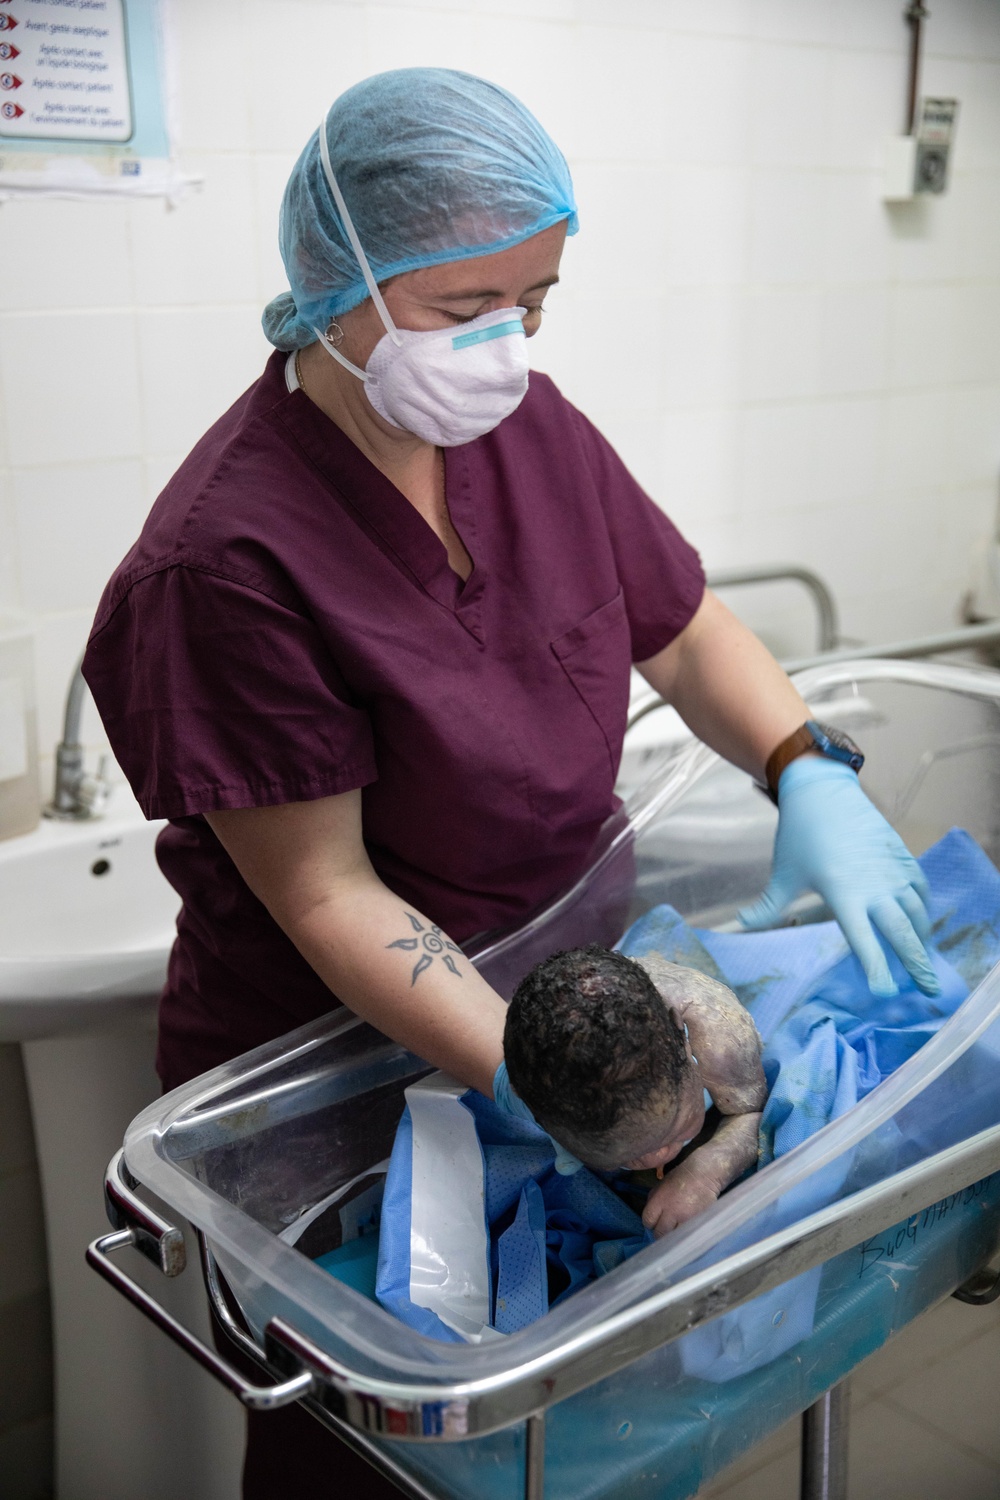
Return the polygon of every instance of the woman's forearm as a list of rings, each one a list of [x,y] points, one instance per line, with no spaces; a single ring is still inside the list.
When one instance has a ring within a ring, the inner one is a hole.
[[[758,779],[763,779],[764,767],[771,752],[809,717],[809,710],[789,678],[764,645],[707,589],[700,608],[683,632],[662,652],[637,667],[652,687],[674,707],[698,738]]]
[[[376,875],[363,845],[360,792],[351,792],[310,802],[207,813],[206,818],[247,884],[336,997],[358,1015],[429,1062],[491,1097],[493,1075],[503,1057],[502,1037],[507,1007],[446,934],[418,909],[392,893]]]
[[[493,1076],[502,1058],[506,1006],[447,935],[414,906],[393,895],[374,875],[363,881],[346,881],[331,888],[327,899],[287,926],[288,934],[325,983],[352,1011],[436,1066],[491,1097]]]

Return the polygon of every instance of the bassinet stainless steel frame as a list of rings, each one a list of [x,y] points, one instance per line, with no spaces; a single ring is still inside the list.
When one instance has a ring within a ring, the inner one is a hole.
[[[86,1254],[91,1266],[252,1410],[270,1410],[299,1400],[342,1436],[365,1434],[416,1441],[453,1441],[525,1420],[528,1431],[524,1500],[540,1500],[544,1492],[544,1417],[547,1408],[681,1335],[816,1266],[937,1202],[963,1191],[1000,1168],[1000,1127],[991,1128],[869,1189],[837,1203],[593,1327],[552,1354],[479,1381],[438,1385],[374,1380],[338,1362],[284,1320],[276,1318],[266,1327],[264,1352],[237,1326],[224,1301],[210,1252],[205,1252],[206,1275],[215,1311],[237,1344],[275,1378],[257,1386],[177,1322],[111,1259],[112,1253],[131,1246],[147,1256],[167,1276],[184,1270],[183,1234],[137,1198],[119,1152],[110,1164],[106,1183],[109,1217],[121,1227],[93,1242]],[[392,1467],[379,1449],[355,1444],[411,1496],[431,1497],[410,1476]],[[1000,967],[991,975],[998,997],[993,1014],[1000,1013]],[[818,1487],[811,1495],[836,1494]]]
[[[911,1215],[967,1189],[1000,1168],[1000,1125],[996,1125],[842,1200],[610,1316],[594,1322],[537,1357],[474,1380],[380,1379],[333,1357],[283,1317],[273,1317],[264,1329],[263,1349],[236,1324],[221,1293],[213,1257],[204,1249],[206,1277],[216,1313],[235,1341],[269,1377],[257,1385],[183,1327],[114,1261],[116,1251],[135,1247],[169,1277],[184,1271],[183,1232],[142,1203],[122,1151],[109,1164],[106,1187],[109,1216],[116,1229],[90,1245],[86,1258],[99,1273],[250,1408],[265,1411],[297,1400],[358,1448],[408,1494],[434,1500],[431,1494],[368,1437],[421,1443],[452,1442],[526,1423],[524,1495],[536,1500],[544,1494],[544,1414],[552,1406],[726,1312],[835,1257]],[[973,669],[858,661],[804,672],[797,682],[804,694],[874,678],[945,685],[1000,704],[1000,674]],[[1000,1017],[1000,964],[976,990],[966,1030],[966,1046]],[[822,1464],[802,1492],[810,1497],[838,1495],[836,1474]],[[824,1398],[825,1418],[836,1415],[836,1401]],[[829,1421],[812,1424],[829,1439]]]

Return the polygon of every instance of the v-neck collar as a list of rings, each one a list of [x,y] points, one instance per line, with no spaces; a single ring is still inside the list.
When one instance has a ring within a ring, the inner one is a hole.
[[[326,480],[345,511],[407,577],[443,607],[453,612],[463,627],[481,643],[483,639],[481,606],[485,577],[467,456],[462,448],[445,449],[445,493],[452,521],[474,565],[465,583],[450,565],[444,544],[408,499],[299,388],[277,400],[273,412]],[[276,373],[284,387],[284,361],[279,358]]]

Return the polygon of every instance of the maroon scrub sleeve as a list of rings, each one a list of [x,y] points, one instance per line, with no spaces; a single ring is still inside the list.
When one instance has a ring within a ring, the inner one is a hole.
[[[593,478],[603,507],[631,631],[632,662],[644,662],[658,653],[681,633],[696,613],[704,595],[705,577],[700,557],[658,505],[645,493],[611,445],[583,414],[571,407],[584,457]]]
[[[311,619],[260,590],[187,565],[161,569],[136,581],[94,630],[83,667],[120,765],[147,817],[173,819],[212,811],[311,800],[360,788],[378,779],[367,712],[354,703]]]

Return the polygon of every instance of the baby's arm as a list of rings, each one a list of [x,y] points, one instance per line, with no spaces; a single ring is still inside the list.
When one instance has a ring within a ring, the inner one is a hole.
[[[711,1205],[723,1190],[757,1162],[759,1121],[767,1095],[759,1035],[749,1013],[726,986],[696,971],[671,963],[654,953],[641,960],[666,1002],[688,1028],[688,1040],[704,1086],[724,1118],[708,1142],[689,1153],[650,1194],[642,1220],[659,1238]]]
[[[724,1119],[707,1143],[697,1148],[676,1166],[670,1168],[664,1179],[650,1194],[642,1215],[644,1225],[659,1238],[710,1206],[725,1188],[757,1161],[760,1111],[734,1115]]]

